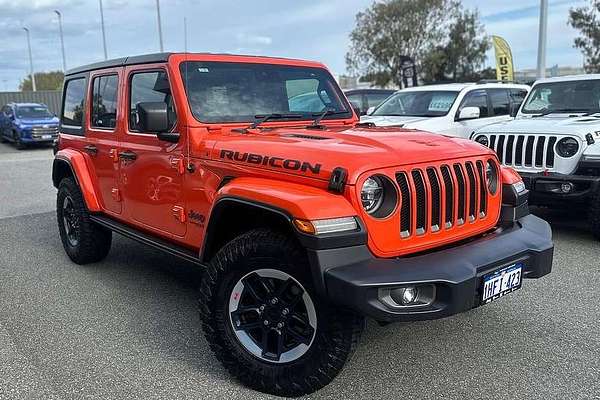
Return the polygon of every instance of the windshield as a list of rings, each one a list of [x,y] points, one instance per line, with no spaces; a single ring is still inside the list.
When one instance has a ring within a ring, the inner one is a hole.
[[[18,106],[16,112],[18,119],[27,118],[48,118],[53,116],[46,107],[42,106]]]
[[[582,80],[580,81],[569,81],[546,83],[535,85],[522,108],[521,112],[527,114],[533,114],[557,112],[582,112],[587,113],[600,111],[600,80]]]
[[[247,63],[205,62],[190,61],[181,64],[181,72],[191,110],[196,119],[203,122],[213,123],[236,122],[251,122],[270,114],[283,114],[283,119],[299,119],[314,120],[313,114],[328,110],[332,111],[324,119],[339,118],[350,118],[352,113],[336,83],[330,74],[324,69],[316,68]],[[290,118],[284,117],[291,114]]]
[[[391,96],[378,107],[371,115],[378,116],[408,116],[431,117],[443,116],[448,113],[459,93],[455,91],[409,91],[403,92],[401,91]]]

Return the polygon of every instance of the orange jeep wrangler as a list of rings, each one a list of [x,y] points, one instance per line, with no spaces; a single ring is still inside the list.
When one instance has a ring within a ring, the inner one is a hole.
[[[189,261],[206,270],[199,290],[201,318],[206,338],[218,359],[239,380],[257,390],[288,397],[310,393],[329,383],[340,371],[357,345],[366,316],[382,323],[436,319],[467,311],[519,289],[524,278],[539,278],[551,272],[553,246],[549,224],[528,213],[527,192],[518,174],[500,165],[493,151],[475,142],[396,127],[381,128],[359,123],[357,114],[324,65],[314,62],[277,58],[208,54],[155,54],[117,59],[73,69],[65,75],[60,131],[51,177],[57,189],[58,228],[66,253],[77,264],[102,261],[109,252],[113,231]]]

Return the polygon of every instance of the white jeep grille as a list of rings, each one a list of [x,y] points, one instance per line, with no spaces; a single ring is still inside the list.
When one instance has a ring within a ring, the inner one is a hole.
[[[555,145],[558,140],[558,136],[539,134],[501,134],[494,133],[490,134],[478,134],[477,137],[482,136],[487,136],[488,140],[488,146],[495,151],[501,163],[505,165],[514,167],[518,169],[545,170],[552,171],[555,166]]]

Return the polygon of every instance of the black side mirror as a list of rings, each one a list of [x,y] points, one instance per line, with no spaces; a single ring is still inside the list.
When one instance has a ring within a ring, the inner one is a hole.
[[[164,102],[141,102],[136,105],[137,122],[137,126],[141,131],[157,133],[158,139],[174,143],[178,142],[181,134],[174,132],[169,132],[170,126],[168,118],[168,105]]]
[[[520,108],[521,104],[517,104],[511,103],[510,114],[511,117],[516,117]]]

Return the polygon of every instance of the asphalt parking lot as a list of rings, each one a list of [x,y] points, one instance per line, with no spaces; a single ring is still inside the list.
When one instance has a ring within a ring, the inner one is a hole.
[[[249,390],[232,380],[213,356],[203,338],[196,309],[195,288],[202,276],[194,267],[116,235],[112,251],[104,262],[83,267],[70,263],[61,246],[53,213],[55,191],[50,181],[51,149],[16,150],[0,143],[0,399],[178,399],[229,398],[261,399],[267,396]],[[600,399],[600,294],[596,287],[600,281],[600,243],[594,240],[577,213],[537,211],[553,223],[556,245],[554,273],[540,280],[526,280],[522,289],[489,305],[444,320],[380,327],[371,321],[352,360],[333,383],[310,398],[345,399],[351,398],[414,399]]]

